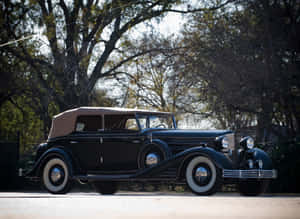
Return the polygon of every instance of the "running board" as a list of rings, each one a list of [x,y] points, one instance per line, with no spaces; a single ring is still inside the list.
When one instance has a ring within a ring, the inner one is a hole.
[[[86,175],[77,175],[73,176],[73,179],[81,180],[94,181],[121,181],[125,180],[126,181],[132,178],[135,178],[135,175],[131,175],[127,174],[123,175],[100,175],[92,174],[88,174]]]
[[[132,174],[91,174],[89,173],[85,175],[76,175],[72,177],[74,179],[84,181],[169,181],[176,180],[176,175],[152,175],[148,174],[149,169],[145,169],[147,170],[142,171]]]

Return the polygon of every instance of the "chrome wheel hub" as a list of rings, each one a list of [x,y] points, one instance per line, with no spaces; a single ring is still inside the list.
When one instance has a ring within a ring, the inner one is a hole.
[[[59,168],[56,167],[52,169],[50,175],[51,181],[55,183],[59,182],[63,177],[64,175],[63,171]]]
[[[210,171],[205,167],[204,166],[201,166],[197,167],[194,171],[194,178],[197,183],[197,184],[201,185],[205,185],[209,182],[211,175]]]
[[[154,153],[151,153],[147,155],[145,161],[146,165],[148,166],[152,166],[158,164],[159,160],[159,156],[158,155]]]

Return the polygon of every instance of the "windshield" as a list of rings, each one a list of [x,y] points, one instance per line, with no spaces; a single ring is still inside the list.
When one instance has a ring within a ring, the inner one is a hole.
[[[138,115],[137,118],[139,122],[141,129],[155,128],[166,129],[176,129],[175,120],[173,120],[173,115],[169,115],[167,114],[165,115]]]

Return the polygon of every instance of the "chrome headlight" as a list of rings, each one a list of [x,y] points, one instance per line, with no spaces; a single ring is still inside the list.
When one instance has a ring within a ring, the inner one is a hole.
[[[230,149],[228,148],[234,149],[234,134],[226,134],[228,135],[218,136],[216,139],[216,144],[219,148],[224,149]]]
[[[251,137],[247,136],[247,137],[242,138],[240,142],[240,144],[243,148],[248,149],[253,149],[254,147],[254,139]]]
[[[221,141],[221,144],[224,149],[227,149],[229,146],[229,140],[227,136],[224,136]]]

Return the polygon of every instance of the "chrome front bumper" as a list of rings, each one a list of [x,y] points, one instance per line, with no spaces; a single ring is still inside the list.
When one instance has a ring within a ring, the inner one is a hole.
[[[248,179],[273,179],[277,178],[277,171],[273,169],[273,170],[254,169],[240,170],[232,169],[234,170],[228,169],[223,169],[223,178],[229,178]]]

